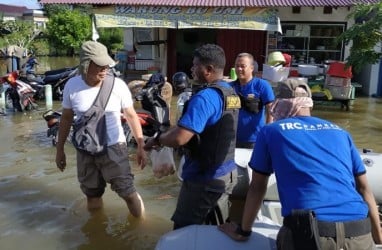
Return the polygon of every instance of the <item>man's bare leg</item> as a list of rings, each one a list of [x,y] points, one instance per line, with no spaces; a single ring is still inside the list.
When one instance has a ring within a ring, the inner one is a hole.
[[[144,205],[143,201],[140,195],[136,192],[135,192],[125,197],[123,197],[132,216],[137,217],[135,218],[140,218],[144,217],[145,208]]]
[[[103,202],[102,197],[87,197],[87,207],[89,211],[91,211],[99,209],[103,207]]]

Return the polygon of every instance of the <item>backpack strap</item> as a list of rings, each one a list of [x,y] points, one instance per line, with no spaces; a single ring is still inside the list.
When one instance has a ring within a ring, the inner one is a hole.
[[[105,109],[111,94],[114,83],[115,77],[112,73],[108,73],[105,78],[103,82],[99,92],[93,104],[95,106],[103,107],[104,111]]]

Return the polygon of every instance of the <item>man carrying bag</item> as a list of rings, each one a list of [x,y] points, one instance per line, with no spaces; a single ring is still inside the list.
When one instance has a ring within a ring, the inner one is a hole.
[[[63,172],[66,166],[66,156],[64,150],[64,145],[72,125],[74,114],[77,118],[74,124],[74,136],[72,140],[77,149],[77,164],[78,178],[82,192],[86,195],[89,210],[97,209],[102,207],[102,196],[106,187],[106,183],[110,183],[111,189],[124,199],[131,214],[135,217],[143,217],[144,207],[141,197],[137,192],[133,183],[134,178],[130,168],[126,140],[121,123],[120,115],[122,110],[137,142],[137,162],[143,170],[146,163],[146,155],[143,149],[144,144],[142,130],[136,113],[134,109],[131,94],[125,82],[120,78],[108,76],[108,72],[115,62],[107,53],[107,49],[103,44],[93,41],[83,42],[80,53],[80,65],[79,69],[80,75],[72,78],[65,85],[62,104],[63,108],[59,131],[56,156],[56,165]],[[98,121],[97,126],[84,127],[83,124],[92,124],[93,119]],[[91,144],[98,140],[98,145]],[[94,137],[98,139],[93,141]]]
[[[105,109],[113,87],[114,85],[114,77],[112,74],[108,74],[105,79],[93,104],[81,117],[74,122],[73,127],[73,135],[71,139],[73,144],[76,149],[88,154],[93,155],[101,155],[107,152],[107,129],[105,113]]]

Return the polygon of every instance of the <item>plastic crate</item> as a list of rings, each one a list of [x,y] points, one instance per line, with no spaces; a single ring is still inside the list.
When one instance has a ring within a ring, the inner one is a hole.
[[[328,88],[334,100],[335,99],[344,100],[348,100],[352,99],[353,86],[341,87],[337,86],[333,86],[329,85],[328,87],[327,85],[327,90]]]
[[[276,67],[265,64],[263,64],[263,67],[262,78],[268,80],[272,82],[277,82],[286,80],[288,78],[290,69],[289,67],[285,67],[279,66]]]
[[[325,84],[327,86],[347,87],[351,86],[351,80],[350,78],[336,77],[328,75],[326,75]]]
[[[352,78],[352,68],[351,66],[347,67],[345,63],[346,62],[334,62],[329,65],[329,70],[328,68],[327,74],[333,76],[347,78]]]

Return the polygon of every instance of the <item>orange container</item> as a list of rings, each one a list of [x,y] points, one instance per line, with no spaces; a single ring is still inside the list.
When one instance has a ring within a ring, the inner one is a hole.
[[[337,77],[348,78],[352,78],[352,66],[346,67],[346,64],[343,62],[334,62],[329,65],[329,68],[327,72],[328,75]]]

